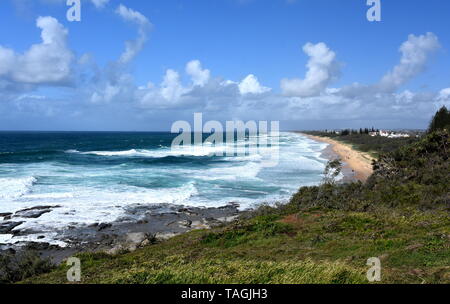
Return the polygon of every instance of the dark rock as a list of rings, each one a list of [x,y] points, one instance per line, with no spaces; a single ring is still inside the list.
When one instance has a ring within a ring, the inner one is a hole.
[[[32,242],[26,245],[28,250],[33,250],[37,251],[42,250],[47,250],[49,249],[51,245],[48,243],[40,243]]]
[[[185,208],[183,208],[178,210],[178,213],[182,213],[186,214],[190,216],[197,216],[200,214],[191,209]]]
[[[0,217],[8,217],[12,215],[12,213],[0,213]]]
[[[99,224],[98,227],[98,231],[101,231],[106,229],[112,227],[112,224],[102,223],[103,224]]]
[[[25,209],[19,211],[14,214],[14,217],[29,218],[38,218],[42,216],[42,215],[51,212],[53,208],[58,208],[61,206],[38,206],[34,207]]]
[[[35,207],[29,208],[18,211],[19,212],[24,212],[36,210],[43,210],[59,208],[62,206],[37,206]]]
[[[14,216],[15,218],[19,217],[20,218],[38,218],[47,213],[51,212],[51,210],[44,210],[40,211],[36,210],[29,210],[31,211],[17,212]]]
[[[0,224],[0,234],[6,234],[10,233],[13,229],[19,226],[25,222],[3,222],[1,223]]]

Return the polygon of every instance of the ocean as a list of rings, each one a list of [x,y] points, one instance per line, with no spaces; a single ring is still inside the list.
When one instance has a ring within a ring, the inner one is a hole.
[[[54,232],[69,226],[82,226],[100,222],[104,223],[113,222],[123,215],[129,206],[148,205],[163,206],[169,204],[199,207],[220,207],[232,202],[239,203],[241,209],[251,208],[263,203],[286,202],[300,186],[320,183],[327,160],[321,156],[326,144],[316,142],[295,133],[281,133],[278,145],[266,148],[279,150],[279,161],[277,166],[265,166],[259,154],[249,151],[246,155],[230,156],[215,156],[216,147],[210,147],[199,153],[171,150],[171,144],[176,135],[168,133],[127,133],[61,132],[0,132],[0,213],[11,213],[38,206],[58,206],[40,217],[15,219],[24,222],[18,227],[22,230],[37,228],[46,232],[44,240],[51,241]],[[0,238],[0,243],[6,244],[21,241],[35,241],[37,235],[15,237],[11,234],[2,234]],[[247,137],[240,142],[226,143],[244,147],[259,138]]]

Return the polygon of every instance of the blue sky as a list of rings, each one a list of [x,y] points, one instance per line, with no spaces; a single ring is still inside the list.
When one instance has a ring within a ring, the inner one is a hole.
[[[441,0],[382,0],[382,22],[368,22],[366,0],[162,0],[158,1],[120,0],[82,0],[81,22],[69,22],[66,18],[65,0],[0,0],[0,130],[168,130],[175,120],[192,120],[193,112],[204,112],[205,119],[228,120],[280,120],[282,129],[305,129],[374,126],[382,128],[424,128],[433,113],[440,105],[450,105],[450,35],[450,2]],[[47,42],[40,36],[46,32]]]

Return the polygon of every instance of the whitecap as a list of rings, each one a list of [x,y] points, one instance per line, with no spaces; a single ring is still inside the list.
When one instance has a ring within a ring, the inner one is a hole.
[[[33,176],[27,176],[29,177],[13,178],[0,178],[0,199],[17,199],[30,192],[33,186],[38,180]]]

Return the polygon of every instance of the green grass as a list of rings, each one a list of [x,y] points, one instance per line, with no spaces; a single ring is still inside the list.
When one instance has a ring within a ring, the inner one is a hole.
[[[210,231],[195,231],[158,244],[141,249],[135,252],[111,256],[104,254],[81,254],[82,266],[82,283],[123,283],[127,284],[208,283],[338,283],[368,283],[365,278],[366,260],[372,257],[382,257],[383,283],[449,283],[450,250],[449,246],[450,224],[447,212],[412,212],[408,210],[376,214],[323,210],[317,208],[286,217],[280,223],[279,216],[262,216],[240,222],[232,226]],[[66,283],[67,267],[62,266],[51,273],[29,279],[24,283]]]

